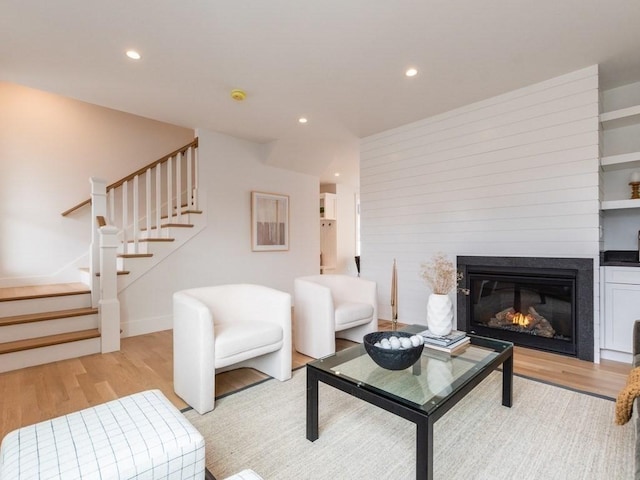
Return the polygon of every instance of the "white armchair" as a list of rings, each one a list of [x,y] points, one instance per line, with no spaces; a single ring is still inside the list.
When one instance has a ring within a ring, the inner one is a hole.
[[[320,358],[335,352],[335,337],[342,338],[361,343],[365,334],[376,331],[378,327],[377,304],[377,287],[375,282],[345,275],[315,275],[294,279],[294,316],[295,320],[294,337],[294,346],[298,352],[314,358]]]
[[[292,363],[291,348],[291,294],[259,285],[238,284],[205,287],[185,290],[173,294],[174,391],[200,414],[213,410],[215,395],[215,373],[241,367],[251,367],[281,381],[291,378]]]

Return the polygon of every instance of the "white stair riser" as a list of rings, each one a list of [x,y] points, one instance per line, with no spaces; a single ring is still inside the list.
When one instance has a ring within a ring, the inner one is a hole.
[[[70,295],[32,299],[8,301],[0,302],[0,317],[14,316],[19,315],[65,310],[69,309],[91,307],[91,298],[90,294],[79,294],[77,295]]]
[[[150,242],[138,242],[138,250],[139,251],[135,252],[135,243],[127,243],[127,253],[137,253],[144,254],[149,253],[150,248],[149,245]],[[125,253],[125,244],[120,244],[117,249],[117,253],[120,254]]]
[[[79,272],[79,281],[84,284],[89,285],[91,284],[89,271],[84,269],[80,269]]]
[[[137,253],[144,254],[150,253],[151,254],[162,253],[165,251],[170,251],[173,247],[174,242],[139,242],[139,248]],[[134,244],[129,244],[128,251],[129,255],[135,253],[134,250]],[[122,245],[118,247],[118,254],[124,253],[124,248]]]
[[[172,223],[189,224],[193,224],[197,223],[202,214],[183,214],[179,222],[177,216],[173,216],[171,220],[164,218],[162,224]],[[189,227],[161,227],[159,238],[173,238],[171,231],[175,232],[175,230],[191,228]],[[140,229],[139,236],[140,239],[153,238],[158,238],[158,233],[156,228],[152,228],[150,231]]]
[[[101,352],[101,342],[100,338],[93,338],[79,341],[22,351],[4,354],[0,355],[0,372],[5,372],[42,364],[50,363],[56,361],[69,359],[97,353]]]
[[[188,231],[193,229],[195,227],[162,227],[160,234],[160,238],[176,238],[176,236],[179,236],[181,231]],[[150,235],[143,237],[140,238],[158,238],[154,230]],[[147,233],[145,232],[141,232],[141,235]]]
[[[97,313],[91,315],[87,315],[35,322],[4,326],[0,328],[0,343],[8,342],[51,335],[98,328],[99,324]]]
[[[148,257],[126,258],[118,257],[116,260],[116,267],[118,271],[122,270],[129,271],[132,265],[135,265],[146,269],[150,262],[153,257]],[[119,275],[118,277],[127,276],[125,275]]]

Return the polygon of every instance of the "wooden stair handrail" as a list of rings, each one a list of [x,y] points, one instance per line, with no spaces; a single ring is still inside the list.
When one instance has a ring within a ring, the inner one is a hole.
[[[197,137],[191,142],[183,146],[171,153],[166,155],[142,168],[111,184],[106,187],[107,192],[122,185],[126,182],[143,173],[149,169],[154,167],[167,161],[180,153],[183,154],[191,147],[198,148],[198,139]],[[88,199],[63,212],[61,215],[66,216],[86,205],[91,204],[91,199]]]

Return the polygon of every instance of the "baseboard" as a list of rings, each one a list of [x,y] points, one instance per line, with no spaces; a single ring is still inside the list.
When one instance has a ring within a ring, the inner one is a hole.
[[[633,359],[633,355],[629,353],[615,351],[602,349],[600,352],[600,358],[602,359],[616,361],[618,362],[631,364]]]
[[[165,330],[169,330],[173,328],[173,319],[172,315],[168,315],[164,316],[150,317],[147,318],[130,320],[121,324],[122,332],[122,338],[141,335]]]

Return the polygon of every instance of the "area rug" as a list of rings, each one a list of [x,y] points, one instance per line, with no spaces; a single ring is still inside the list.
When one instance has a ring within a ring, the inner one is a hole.
[[[206,438],[206,465],[216,478],[221,479],[250,467],[267,480],[290,479],[326,480],[345,479],[415,479],[415,427],[412,423],[320,383],[319,410],[320,438],[314,442],[306,441],[306,377],[304,368],[294,372],[292,379],[286,382],[270,380],[218,400],[212,412],[202,416],[191,410],[184,414]],[[614,401],[573,391],[520,377],[514,377],[513,408],[501,406],[501,373],[495,371],[434,425],[434,477],[439,480],[513,480],[569,480],[606,478],[617,479],[633,478],[633,446],[635,441],[632,425],[614,426]]]

